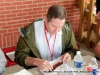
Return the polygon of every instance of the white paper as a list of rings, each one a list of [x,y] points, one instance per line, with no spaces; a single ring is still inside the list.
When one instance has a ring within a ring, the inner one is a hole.
[[[58,57],[58,58],[54,60],[49,62],[52,66],[53,65],[60,61],[60,57]]]
[[[6,54],[10,59],[11,61],[15,61],[14,60],[15,55],[14,57],[15,51],[10,52],[6,53]]]
[[[44,75],[75,75],[73,68],[70,67],[66,64],[64,63],[58,67],[52,72],[44,72]]]
[[[33,74],[25,69],[22,70],[14,74],[11,75],[33,75]]]
[[[51,72],[46,72],[45,70],[44,75],[75,75],[74,70],[74,69],[70,67],[65,63],[61,64],[63,65],[58,66],[55,70]],[[60,61],[60,57],[50,62],[51,65],[53,65],[58,62]]]

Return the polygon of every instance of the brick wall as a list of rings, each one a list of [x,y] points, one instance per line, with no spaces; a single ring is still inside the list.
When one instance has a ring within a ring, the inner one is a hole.
[[[76,1],[78,0],[0,0],[0,48],[4,48],[14,46],[16,46],[17,40],[18,42],[19,35],[18,28],[24,26],[28,25],[31,22],[35,19],[41,17],[45,17],[48,7],[54,4],[59,4],[63,5],[66,9],[67,11],[67,15],[66,19],[70,21],[71,21],[72,25],[75,35],[77,35],[77,33],[79,22],[78,24],[79,20],[79,11],[77,6],[77,2]]]

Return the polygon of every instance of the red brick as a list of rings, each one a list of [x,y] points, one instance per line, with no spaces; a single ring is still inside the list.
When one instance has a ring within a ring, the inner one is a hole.
[[[75,3],[77,1],[73,0],[67,0],[67,3]]]
[[[79,10],[78,9],[74,10],[76,9],[72,10],[72,12],[79,12]]]
[[[8,36],[12,36],[14,34],[12,33],[3,33],[3,36],[7,37]]]
[[[28,15],[33,15],[37,14],[37,11],[31,11],[33,12],[28,12]]]
[[[73,22],[74,27],[75,26],[79,24],[77,22]]]
[[[35,19],[36,18],[32,19],[29,19],[29,22],[33,22]]]
[[[43,2],[48,2],[48,3],[53,1],[51,0],[43,0]]]
[[[26,6],[29,8],[37,7],[39,5],[35,4],[31,4]]]
[[[43,10],[48,10],[49,6],[45,7],[43,7]]]
[[[8,24],[6,25],[12,25],[17,23],[17,21],[11,21],[6,23]]]
[[[74,7],[67,7],[66,10],[68,11],[69,10],[73,11]]]
[[[6,25],[11,25],[12,23],[12,25],[17,23],[17,21],[11,21],[6,23],[8,24]]]
[[[74,14],[73,13],[70,13],[66,15],[68,16],[71,17],[69,16],[74,16]]]
[[[22,27],[22,24],[21,24],[17,23],[19,24],[13,25],[13,28],[17,28]]]
[[[0,11],[0,14],[10,14],[11,13],[10,9],[9,11]]]
[[[18,31],[18,28],[13,28],[15,29],[8,29],[8,32],[11,32]]]
[[[46,15],[46,13],[44,14],[43,12],[43,17],[47,16]]]
[[[0,26],[5,26],[6,24],[6,22],[0,22]]]
[[[79,15],[80,13],[80,12],[77,12],[73,14],[78,15],[81,16]]]
[[[69,17],[67,17],[66,20],[69,21]]]
[[[42,4],[43,0],[34,0],[33,3],[40,3],[41,2]]]
[[[20,33],[18,31],[13,33],[15,34],[13,35],[19,35],[20,37]]]
[[[5,15],[0,15],[0,19],[3,18],[5,18]]]
[[[1,22],[4,22],[11,21],[11,18],[7,18],[3,19],[0,19]]]
[[[24,1],[23,4],[32,4],[32,1]]]
[[[64,1],[60,1],[56,3],[62,5],[64,4],[66,4],[68,3]]]
[[[16,6],[8,6],[10,7],[5,7],[6,10],[9,10],[16,9]]]
[[[16,45],[18,41],[18,36],[14,36],[14,45]]]
[[[70,5],[76,7],[76,4],[72,4]]]
[[[22,17],[24,18],[22,19],[28,19],[32,18],[32,15],[27,15]]]
[[[1,49],[2,47],[2,40],[3,42],[2,37],[0,37],[0,43],[1,41],[0,46]]]
[[[20,2],[14,2],[11,4],[16,6],[17,5],[22,5],[23,2],[19,1]]]
[[[34,15],[34,18],[41,18],[42,16],[42,14],[38,14]]]
[[[0,33],[7,33],[7,30],[0,30]]]
[[[27,23],[28,22],[27,18],[25,21],[24,19],[17,22],[20,23]]]
[[[23,0],[15,0],[18,1],[25,1]]]
[[[48,5],[49,6],[57,4],[56,2],[49,2]]]
[[[27,12],[32,11],[32,8],[27,8],[22,10],[24,11],[22,12]]]
[[[34,4],[34,1],[37,1],[42,2],[43,0],[34,0],[33,2]]]
[[[14,17],[12,18],[13,22],[15,20],[21,20],[23,18],[21,17]]]
[[[10,3],[0,3],[0,7],[10,6],[12,4]]]
[[[11,42],[11,46],[15,45],[14,44],[14,37],[12,36],[10,36]]]
[[[38,8],[33,8],[33,11],[37,11],[42,10],[42,7],[36,7]]]
[[[16,17],[16,13],[12,14],[11,12],[11,14],[7,14],[6,16],[7,18],[10,17]]]
[[[73,23],[74,23],[74,19],[71,19],[70,22]]]
[[[11,40],[9,35],[7,38],[6,36],[7,42],[7,47],[10,47],[11,46],[11,42],[12,38]]]
[[[15,9],[17,10],[12,10],[12,13],[18,13],[22,12],[22,9]]]
[[[20,35],[18,33],[17,38],[18,40],[20,36]]]
[[[12,25],[5,25],[7,26],[2,26],[2,29],[11,29],[12,27]]]
[[[3,47],[5,47],[7,46],[7,42],[6,37],[3,37],[3,43],[2,41]]]
[[[5,0],[5,2],[14,2],[16,0]]]
[[[4,7],[0,7],[0,11],[3,11],[4,9]]]
[[[47,3],[42,3],[38,4],[38,8],[39,7],[47,6]]]
[[[38,11],[38,15],[39,14],[47,13],[47,10],[42,10]]]
[[[0,3],[4,3],[5,1],[4,0],[0,0]]]
[[[25,5],[20,5],[22,6],[17,6],[17,9],[22,9],[28,7]]]
[[[18,13],[17,16],[23,16],[27,15],[27,12],[20,12],[22,13]]]
[[[78,19],[79,15],[74,15],[76,16],[72,16],[72,18],[76,19],[77,17]]]
[[[79,19],[76,19],[76,20],[73,21],[76,22],[78,23],[79,21]]]
[[[62,5],[67,8],[71,6],[71,4],[65,4],[67,5]]]
[[[2,37],[2,33],[0,33],[0,37]]]

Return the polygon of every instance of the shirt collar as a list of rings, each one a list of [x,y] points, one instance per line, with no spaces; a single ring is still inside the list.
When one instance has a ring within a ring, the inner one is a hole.
[[[62,30],[61,29],[58,33],[57,31],[57,34],[62,34]]]

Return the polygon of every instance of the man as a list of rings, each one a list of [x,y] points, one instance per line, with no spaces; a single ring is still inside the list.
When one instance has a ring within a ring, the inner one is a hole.
[[[60,60],[64,62],[68,62],[73,58],[76,53],[77,49],[77,47],[74,35],[72,31],[72,30],[71,26],[69,22],[65,21],[66,17],[66,10],[63,6],[59,5],[53,5],[48,9],[47,16],[43,19],[39,19],[33,22],[27,26],[19,30],[21,34],[21,36],[19,40],[17,45],[17,49],[15,53],[15,60],[17,63],[25,68],[28,68],[36,66],[41,70],[45,70],[50,71],[48,70],[52,71],[53,67],[49,62],[59,57],[62,59]]]
[[[96,59],[98,59],[100,62],[100,39],[98,43],[95,47],[94,50],[94,52],[96,56],[95,55]],[[96,4],[97,12],[96,10],[97,13],[96,18],[99,19],[100,19],[100,0],[96,0]]]
[[[99,20],[100,18],[100,0],[96,0],[96,5],[97,11],[96,9],[97,15],[96,16]]]
[[[5,71],[5,69],[7,61],[4,54],[0,48],[0,75],[2,75]]]

